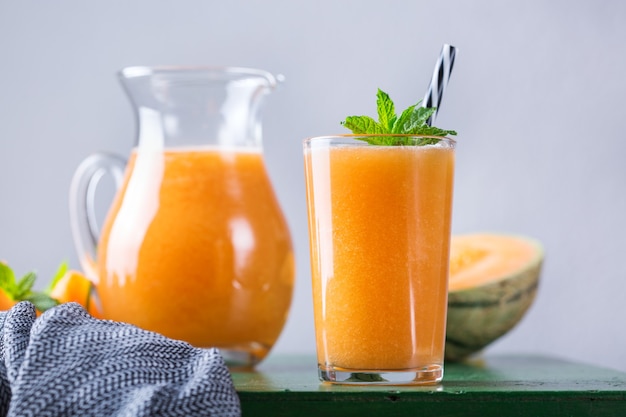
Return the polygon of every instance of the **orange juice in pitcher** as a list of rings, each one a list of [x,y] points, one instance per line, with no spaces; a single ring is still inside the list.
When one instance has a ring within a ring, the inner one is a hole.
[[[138,140],[127,161],[101,154],[92,155],[77,169],[72,188],[72,224],[77,248],[87,270],[95,264],[92,274],[105,318],[131,323],[201,347],[219,347],[229,365],[253,365],[265,357],[281,333],[289,310],[294,282],[294,256],[289,231],[264,164],[258,108],[261,98],[276,87],[276,78],[264,71],[236,68],[156,68],[132,67],[121,71],[120,78],[135,108],[139,126]],[[111,173],[119,181],[119,187],[100,234],[94,232],[92,190],[103,172]]]

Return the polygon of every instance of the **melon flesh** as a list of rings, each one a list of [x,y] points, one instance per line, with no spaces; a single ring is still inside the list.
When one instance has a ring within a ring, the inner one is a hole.
[[[479,286],[508,277],[512,274],[523,269],[536,258],[538,254],[537,245],[533,242],[518,237],[512,236],[490,234],[456,235],[451,239],[450,270],[449,291],[458,291]]]
[[[543,257],[543,249],[537,241],[526,237],[485,233],[479,234],[453,236],[451,242],[450,270],[445,360],[461,360],[481,350],[489,344],[506,333],[518,323],[532,303],[536,294]]]

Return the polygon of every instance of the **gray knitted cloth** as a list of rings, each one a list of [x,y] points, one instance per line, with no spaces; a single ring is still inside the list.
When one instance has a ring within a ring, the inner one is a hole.
[[[0,416],[133,416],[221,416],[228,417],[241,416],[240,403],[229,373],[219,352],[215,349],[202,349],[123,323],[94,319],[80,305],[73,303],[64,304],[47,311],[37,319],[32,303],[21,302],[8,311],[0,313]]]

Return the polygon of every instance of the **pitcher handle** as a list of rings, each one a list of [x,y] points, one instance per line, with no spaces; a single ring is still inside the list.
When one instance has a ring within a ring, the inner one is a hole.
[[[69,195],[70,223],[74,243],[82,269],[91,281],[97,284],[98,278],[96,263],[96,254],[100,231],[95,212],[94,202],[97,187],[100,181],[105,175],[110,174],[114,181],[117,190],[122,184],[126,164],[126,160],[119,156],[108,153],[95,153],[83,160],[76,170],[71,182]]]

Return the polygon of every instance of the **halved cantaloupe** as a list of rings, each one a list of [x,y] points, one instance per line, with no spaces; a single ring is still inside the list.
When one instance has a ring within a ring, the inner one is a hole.
[[[446,336],[445,359],[449,361],[460,361],[481,350],[506,333],[518,323],[531,305],[536,295],[544,253],[542,245],[537,241],[527,237],[488,233],[481,234],[453,235],[451,243],[448,312]]]

